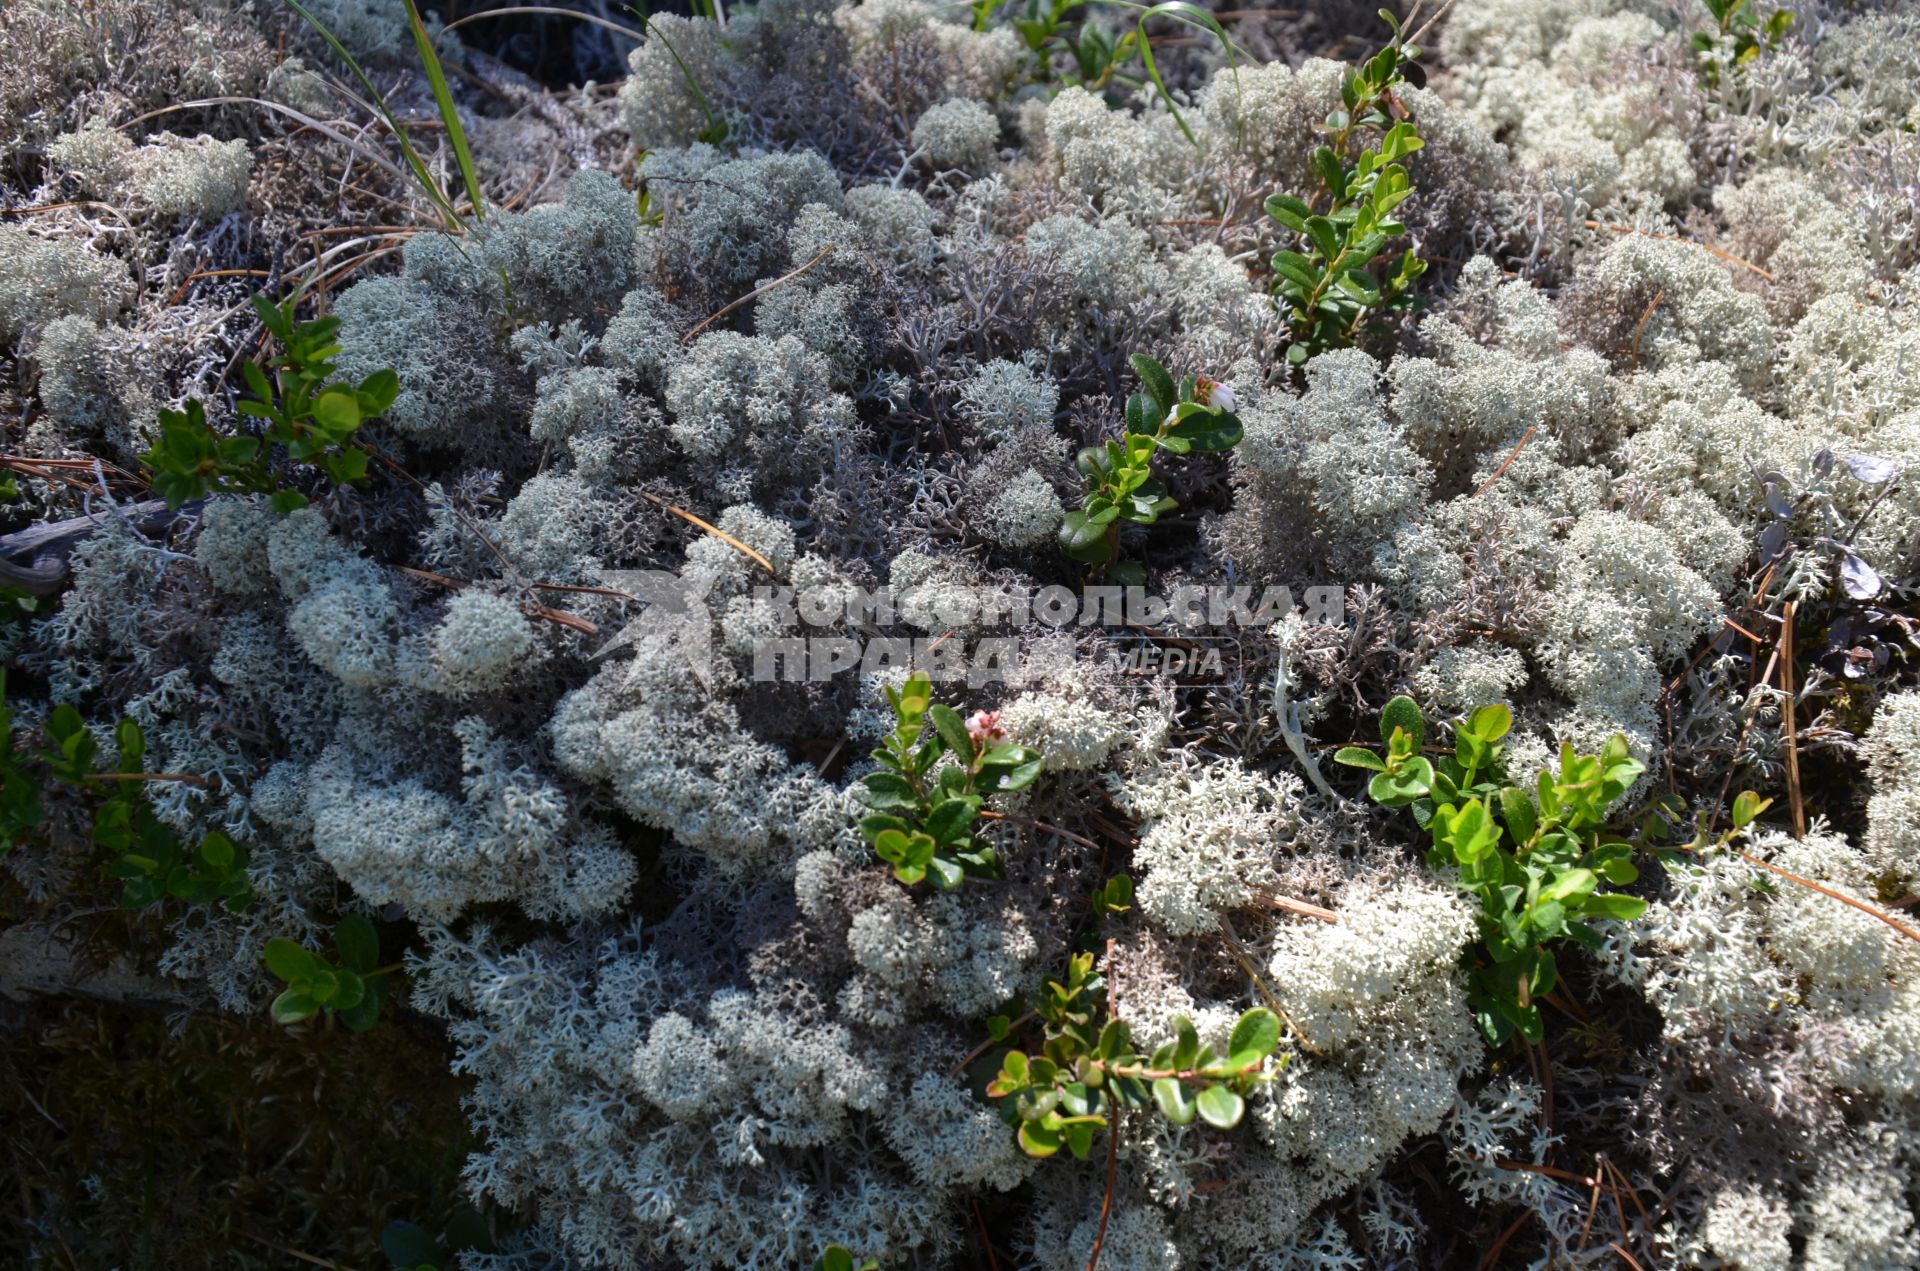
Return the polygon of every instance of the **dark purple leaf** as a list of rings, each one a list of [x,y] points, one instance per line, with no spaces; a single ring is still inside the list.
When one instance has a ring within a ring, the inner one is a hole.
[[[1776,559],[1785,545],[1786,537],[1786,527],[1780,520],[1769,523],[1762,531],[1759,541],[1759,556],[1763,565]]]
[[[1844,555],[1841,568],[1841,580],[1843,588],[1851,598],[1861,600],[1871,599],[1879,594],[1883,586],[1881,578],[1869,563],[1849,551]]]
[[[1846,456],[1845,462],[1855,478],[1866,484],[1882,484],[1894,478],[1898,472],[1892,461],[1878,456],[1862,454]]]

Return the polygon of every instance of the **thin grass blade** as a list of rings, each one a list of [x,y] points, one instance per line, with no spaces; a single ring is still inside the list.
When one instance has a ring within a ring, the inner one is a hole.
[[[433,93],[438,110],[454,150],[455,156],[476,220],[485,220],[485,200],[463,126],[457,112],[445,72],[414,0],[404,0],[414,40]]]
[[[384,98],[360,65],[327,27],[297,0],[287,0],[288,5],[305,20],[354,73],[388,127],[399,143],[410,168],[450,230],[459,231],[459,217],[450,199],[435,180],[397,119],[387,106]]]

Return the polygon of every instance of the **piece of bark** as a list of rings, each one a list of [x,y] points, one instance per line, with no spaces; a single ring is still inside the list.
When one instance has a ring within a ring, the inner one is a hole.
[[[69,573],[69,559],[73,549],[114,517],[111,511],[33,525],[0,537],[0,586],[11,586],[35,596],[51,596],[66,584]],[[147,500],[123,509],[124,516],[143,533],[151,534],[161,531],[197,504],[170,510],[164,500]]]

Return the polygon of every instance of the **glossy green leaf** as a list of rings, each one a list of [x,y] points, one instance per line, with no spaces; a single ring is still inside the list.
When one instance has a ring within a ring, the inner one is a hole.
[[[283,938],[274,938],[267,941],[264,952],[265,965],[277,977],[283,981],[289,982],[307,976],[317,960],[312,953],[296,942]]]
[[[1130,364],[1157,405],[1161,416],[1165,416],[1173,410],[1177,400],[1174,383],[1168,372],[1158,361],[1147,355],[1137,353],[1130,356]]]
[[[1346,746],[1336,751],[1334,758],[1335,762],[1345,765],[1377,772],[1386,772],[1386,765],[1374,751],[1362,747]]]
[[[1224,1085],[1211,1085],[1200,1091],[1196,1103],[1198,1115],[1210,1125],[1221,1130],[1230,1130],[1236,1127],[1244,1115],[1245,1103],[1241,1095]]]
[[[1028,1120],[1021,1123],[1017,1136],[1020,1147],[1030,1156],[1044,1159],[1057,1153],[1062,1144],[1062,1137],[1059,1132],[1034,1121]]]
[[[1415,751],[1425,747],[1426,729],[1424,717],[1418,706],[1411,697],[1400,695],[1388,701],[1381,711],[1380,731],[1383,742],[1390,741],[1396,729],[1405,731],[1412,740]]]
[[[1641,917],[1649,903],[1637,897],[1606,893],[1586,896],[1582,911],[1596,917],[1616,919],[1622,921],[1631,921]]]
[[[1181,1082],[1171,1077],[1160,1077],[1153,1081],[1151,1089],[1154,1100],[1162,1114],[1175,1125],[1187,1125],[1192,1123],[1198,1111],[1193,1096]]]
[[[289,1024],[300,1022],[318,1013],[320,1006],[312,998],[292,990],[287,990],[278,995],[271,1004],[270,1013],[276,1023]]]
[[[1280,1021],[1273,1012],[1265,1008],[1254,1008],[1244,1013],[1235,1024],[1228,1043],[1229,1056],[1238,1057],[1251,1054],[1263,1057],[1272,1053],[1277,1046],[1281,1035]]]
[[[1772,799],[1763,799],[1755,791],[1743,790],[1734,798],[1732,808],[1732,820],[1736,829],[1743,829],[1754,822],[1772,803]]]
[[[1215,452],[1229,449],[1238,444],[1244,435],[1244,429],[1238,417],[1225,411],[1214,411],[1194,414],[1174,425],[1169,434],[1169,440],[1183,442],[1196,451]]]
[[[365,972],[372,969],[379,964],[379,946],[377,934],[372,923],[364,914],[354,913],[341,918],[335,927],[334,940],[342,965],[352,970]]]

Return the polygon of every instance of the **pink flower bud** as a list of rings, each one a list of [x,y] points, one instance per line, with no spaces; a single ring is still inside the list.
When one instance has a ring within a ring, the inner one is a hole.
[[[967,720],[967,729],[977,748],[983,748],[988,745],[1004,740],[1006,733],[1000,722],[1000,712],[977,711]]]

